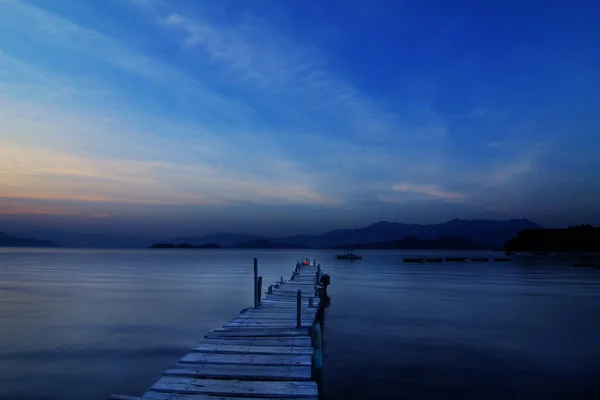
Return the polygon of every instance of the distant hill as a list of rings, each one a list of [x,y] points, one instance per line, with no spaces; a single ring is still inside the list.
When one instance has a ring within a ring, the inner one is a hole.
[[[234,245],[259,240],[265,240],[266,238],[262,236],[253,235],[244,233],[240,234],[232,233],[214,233],[216,234],[211,234],[199,236],[179,237],[166,241],[177,244],[186,243],[196,244],[207,243],[214,243],[224,247],[230,247]]]
[[[146,248],[152,243],[156,243],[157,238],[142,236],[125,235],[117,233],[106,234],[100,233],[93,233],[89,234],[73,232],[51,231],[43,230],[45,231],[36,231],[29,233],[33,236],[37,238],[49,240],[63,247],[90,248]]]
[[[524,230],[520,232],[512,239],[506,242],[504,249],[508,251],[554,252],[600,252],[600,228],[589,225],[583,225],[562,229],[552,229]]]
[[[25,237],[20,237],[1,232],[0,233],[0,247],[56,247],[57,245],[50,241],[31,238]]]
[[[388,242],[362,243],[349,244],[334,246],[335,249],[346,249],[350,248],[355,249],[405,249],[448,250],[492,250],[495,246],[474,242],[464,238],[458,237],[446,237],[430,240],[422,240],[414,236],[407,236],[402,239]]]
[[[294,243],[278,243],[272,242],[268,240],[255,240],[248,242],[234,245],[232,248],[237,248],[260,249],[305,249],[310,248],[304,244]]]
[[[379,222],[360,229],[340,229],[313,236],[307,235],[302,235],[273,239],[274,242],[303,243],[310,247],[330,247],[345,243],[362,244],[397,241],[407,236],[415,236],[424,240],[429,240],[444,237],[461,237],[472,241],[500,247],[508,240],[524,229],[542,229],[542,227],[526,219],[513,219],[504,221],[482,220],[465,220],[455,219],[444,223],[428,225],[406,224],[391,222]]]
[[[378,222],[359,229],[338,229],[318,235],[298,235],[286,237],[272,238],[245,233],[219,233],[196,236],[179,237],[158,241],[156,236],[135,236],[119,234],[88,234],[54,231],[40,231],[30,232],[27,236],[48,240],[60,246],[69,247],[108,248],[145,248],[157,242],[164,243],[200,245],[207,243],[213,243],[225,248],[240,245],[246,246],[255,241],[266,241],[283,245],[279,247],[256,247],[261,248],[319,248],[330,247],[342,244],[364,244],[397,241],[407,236],[415,236],[423,240],[430,240],[442,237],[461,237],[474,242],[490,244],[499,247],[525,229],[542,229],[542,227],[526,219],[513,219],[504,221],[482,220],[465,220],[455,219],[444,223],[428,225],[406,224],[391,222]]]
[[[161,249],[218,249],[222,248],[220,245],[212,243],[205,244],[199,245],[195,245],[187,243],[180,244],[166,243],[159,243],[151,246],[148,248]]]

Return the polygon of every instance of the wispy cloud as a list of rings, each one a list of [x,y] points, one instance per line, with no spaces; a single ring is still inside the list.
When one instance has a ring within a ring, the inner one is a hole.
[[[391,133],[398,122],[393,114],[387,111],[385,105],[375,102],[350,83],[333,75],[324,67],[327,62],[326,56],[316,49],[298,46],[288,38],[270,30],[266,23],[256,18],[249,18],[244,22],[235,26],[217,26],[199,15],[189,16],[174,12],[159,16],[159,23],[168,28],[180,30],[184,34],[182,43],[184,46],[202,48],[202,54],[221,64],[232,76],[264,92],[293,100],[296,107],[300,106],[308,113],[319,113],[322,117],[335,115],[336,120],[356,135],[378,139]]]
[[[67,49],[92,57],[101,62],[150,81],[167,89],[177,86],[187,95],[195,97],[196,101],[202,101],[202,105],[214,112],[221,112],[225,109],[229,111],[230,118],[245,117],[252,114],[252,110],[245,104],[229,97],[221,95],[193,76],[180,69],[142,53],[118,40],[100,32],[76,24],[65,18],[17,0],[3,0],[0,4],[0,35],[13,35],[18,34],[36,43]]]
[[[356,60],[340,60],[306,40],[296,40],[291,32],[256,15],[220,13],[226,8],[220,3],[184,7],[182,3],[157,0],[114,1],[120,12],[89,24],[69,11],[70,18],[49,11],[49,3],[39,7],[17,0],[0,0],[0,160],[1,196],[13,198],[46,198],[111,203],[207,205],[240,204],[337,206],[342,209],[383,199],[392,202],[429,200],[455,207],[469,203],[497,207],[519,203],[515,188],[521,189],[543,176],[539,167],[550,149],[532,140],[535,118],[516,119],[514,111],[500,101],[447,106],[443,98],[457,99],[461,94],[430,89],[431,96],[380,89],[350,64]],[[139,43],[125,35],[130,29],[110,29],[131,19],[144,22],[132,29],[152,43]],[[407,87],[423,87],[417,82],[405,82]],[[390,82],[399,80],[400,73],[389,76]],[[445,116],[443,108],[454,110]],[[467,111],[474,104],[482,107]]]
[[[499,185],[509,183],[513,180],[535,172],[536,164],[548,151],[550,147],[549,141],[543,141],[531,146],[530,148],[522,150],[506,160],[493,167],[488,182],[484,182],[484,186],[495,185]]]
[[[136,146],[136,133],[129,131],[125,135],[136,151],[146,152],[141,158],[100,156],[64,136],[66,132],[77,132],[81,126],[90,126],[94,121],[81,116],[75,118],[55,110],[49,115],[38,114],[34,138],[19,134],[33,128],[26,114],[21,118],[14,112],[6,116],[3,137],[10,140],[0,142],[0,174],[3,183],[0,196],[8,197],[55,198],[100,201],[142,202],[164,204],[217,204],[231,201],[242,202],[305,204],[330,204],[335,201],[310,189],[310,175],[295,170],[294,164],[277,157],[276,151],[266,146],[261,150],[255,144],[244,142],[227,145],[223,142],[209,141],[211,156],[216,158],[214,163],[206,159],[206,155],[191,152],[186,143],[172,144],[169,140],[155,139],[150,154],[141,146]],[[99,125],[98,130],[86,130],[87,139],[103,137],[103,141],[118,146],[125,126],[115,127]],[[245,155],[246,159],[255,161],[244,168],[224,157],[224,153],[243,154],[244,149],[253,151]],[[37,143],[52,139],[52,143],[42,149]],[[170,153],[161,156],[160,149],[168,149]],[[150,140],[141,136],[139,142]],[[171,129],[178,129],[178,125],[171,125]],[[121,129],[118,134],[111,134],[117,129]],[[180,154],[179,159],[172,157]]]
[[[231,177],[208,175],[201,168],[147,163],[118,162],[100,159],[72,160],[73,164],[68,164],[69,160],[62,160],[61,170],[53,169],[48,159],[56,160],[59,156],[37,153],[41,160],[37,163],[46,168],[25,169],[15,173],[7,170],[4,163],[0,165],[0,174],[3,178],[3,186],[0,197],[57,199],[102,202],[117,202],[128,203],[208,205],[225,204],[229,202],[244,202],[264,204],[330,204],[331,200],[310,190],[302,185],[290,184],[283,186],[275,186],[261,180],[237,180]],[[109,176],[103,175],[124,169],[137,170],[139,175],[137,180],[119,176]],[[36,154],[34,149],[26,149],[29,154]]]

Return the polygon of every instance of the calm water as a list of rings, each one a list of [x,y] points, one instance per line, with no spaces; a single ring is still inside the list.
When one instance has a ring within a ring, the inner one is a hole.
[[[324,397],[328,399],[465,398],[529,399],[534,398],[600,398],[600,270],[568,267],[566,260],[533,258],[512,264],[410,265],[401,263],[402,252],[367,251],[362,262],[334,262],[332,252],[314,251],[305,254],[297,251],[45,250],[4,249],[0,251],[0,398],[13,400],[104,399],[111,393],[138,395],[143,393],[161,374],[209,331],[228,321],[252,302],[252,257],[258,256],[260,272],[266,284],[290,275],[297,257],[314,257],[332,277],[331,300],[325,323]]]

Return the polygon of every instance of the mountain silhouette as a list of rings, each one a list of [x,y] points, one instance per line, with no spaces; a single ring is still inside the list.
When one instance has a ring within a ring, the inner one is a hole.
[[[329,247],[347,243],[360,244],[397,241],[408,236],[415,236],[423,240],[429,240],[444,237],[461,237],[468,240],[500,247],[507,241],[524,229],[541,229],[542,227],[527,219],[513,219],[504,221],[484,220],[467,220],[455,219],[444,223],[427,225],[407,224],[383,221],[358,229],[346,229],[334,230],[317,236],[301,235],[277,239],[274,241],[303,243],[311,247]]]
[[[234,245],[233,248],[262,249],[305,249],[309,247],[305,245],[298,243],[288,243],[272,242],[268,240],[255,240],[248,242]]]
[[[83,233],[52,231],[33,231],[27,236],[43,239],[53,244],[64,247],[109,248],[145,248],[156,243],[190,244],[195,245],[214,243],[222,247],[229,247],[261,240],[294,246],[299,244],[312,248],[330,248],[337,245],[348,244],[362,244],[397,241],[409,236],[415,236],[423,240],[430,240],[445,237],[460,237],[474,242],[487,244],[500,247],[524,229],[541,229],[542,227],[526,219],[513,219],[504,221],[484,220],[467,220],[456,219],[440,224],[420,225],[381,221],[358,229],[340,229],[329,231],[319,235],[299,235],[272,238],[248,233],[218,233],[196,236],[177,237],[165,240],[155,240],[158,236],[150,232],[145,236],[135,236],[116,233]]]
[[[422,240],[415,236],[406,236],[403,239],[389,242],[380,242],[361,244],[357,243],[334,246],[333,248],[340,249],[346,249],[350,248],[355,249],[412,249],[435,250],[492,250],[495,246],[479,243],[460,237],[443,237],[438,239],[426,240]]]
[[[0,233],[0,247],[56,247],[57,245],[50,241],[31,238],[25,237],[20,237],[1,232]]]
[[[380,242],[390,242],[400,240],[408,236],[415,236],[423,240],[429,240],[447,237],[460,237],[473,242],[499,247],[525,229],[542,229],[542,227],[527,219],[513,219],[504,221],[486,220],[467,220],[455,219],[444,223],[427,225],[409,224],[382,221],[357,229],[342,229],[334,230],[318,235],[298,235],[276,238],[272,238],[248,234],[222,233],[211,234],[202,236],[184,237],[169,240],[165,242],[198,244],[207,243],[215,243],[225,247],[231,247],[238,244],[261,240],[266,240],[274,243],[287,244],[300,244],[313,248],[330,248],[334,246],[346,244],[364,244]]]
[[[180,244],[166,243],[159,243],[151,246],[148,248],[159,249],[220,249],[222,248],[219,244],[210,243],[199,245],[194,245],[187,243]]]

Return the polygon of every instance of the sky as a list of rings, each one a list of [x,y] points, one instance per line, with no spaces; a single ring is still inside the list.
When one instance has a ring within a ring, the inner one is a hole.
[[[196,234],[221,231],[273,234],[316,233],[335,228],[358,227],[382,220],[412,223],[436,223],[455,218],[527,218],[548,227],[582,223],[600,224],[600,50],[599,1],[387,1],[365,0],[331,1],[35,0],[0,0],[0,226],[9,230],[48,229],[93,232]]]

